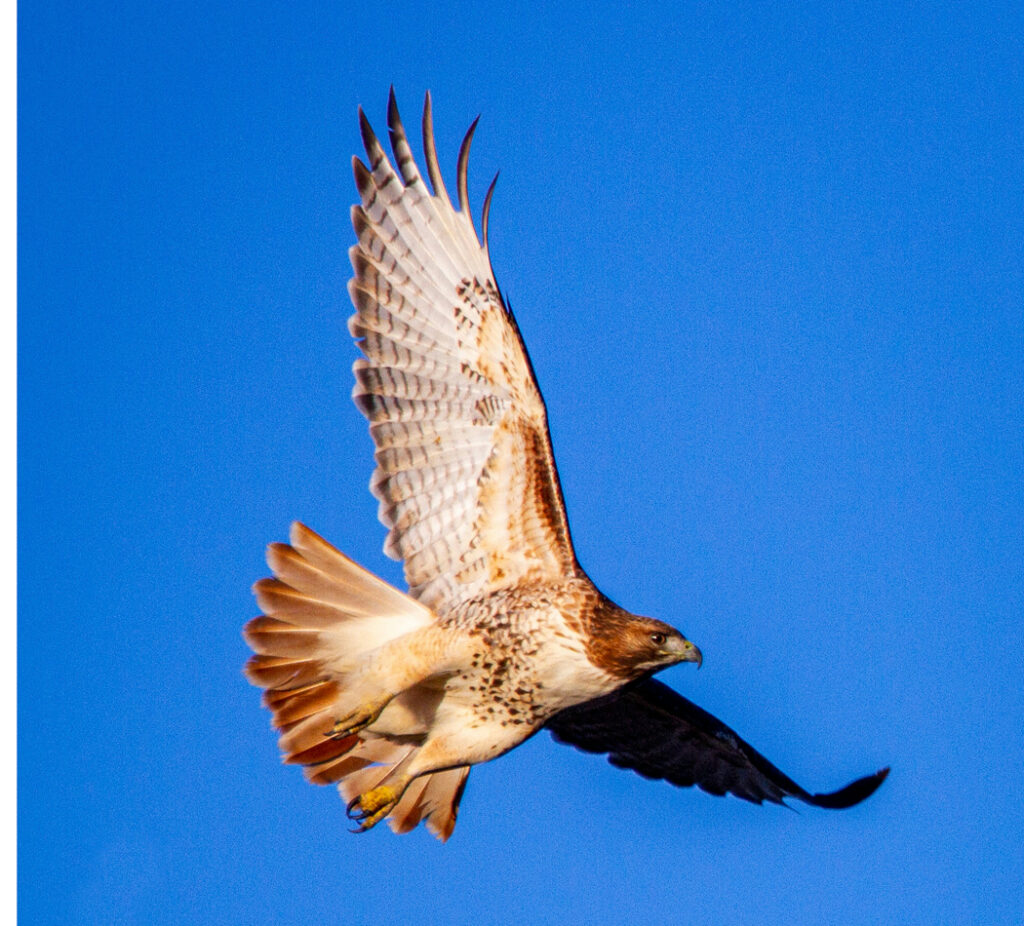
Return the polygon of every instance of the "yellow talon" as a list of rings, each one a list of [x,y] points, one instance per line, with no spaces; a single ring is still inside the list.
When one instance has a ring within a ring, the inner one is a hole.
[[[386,817],[396,804],[400,796],[399,792],[393,787],[386,785],[381,785],[363,794],[358,796],[351,801],[347,808],[348,817],[358,823],[360,832],[370,829]]]
[[[336,721],[327,736],[333,739],[342,739],[360,731],[374,722],[378,718],[385,704],[372,704],[358,709],[352,712],[345,717]]]
[[[372,790],[361,796],[360,801],[361,808],[365,811],[372,813],[387,805],[395,803],[397,795],[394,789],[386,785],[382,785]]]

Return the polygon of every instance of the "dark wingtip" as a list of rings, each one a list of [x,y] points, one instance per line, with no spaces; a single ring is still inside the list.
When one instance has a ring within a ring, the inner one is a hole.
[[[457,179],[458,197],[461,211],[470,216],[470,211],[468,195],[468,161],[472,139],[480,119],[479,114],[473,121],[466,133],[459,151],[457,166]]]
[[[422,123],[423,145],[428,174],[434,195],[442,199],[450,206],[450,200],[442,178],[437,155],[433,130],[432,107],[432,100],[430,90],[425,93]]]
[[[484,202],[482,216],[482,229],[483,247],[486,249],[488,245],[488,231],[489,217],[492,199],[500,171],[498,171],[493,179],[488,189]]]
[[[880,786],[889,774],[890,768],[886,767],[871,775],[861,778],[834,792],[810,795],[806,802],[815,806],[830,809],[843,809],[856,805],[871,796]]]
[[[368,155],[372,161],[372,153],[375,147],[379,147],[379,143],[370,123],[362,107],[358,107],[358,115],[361,135],[363,143]]]

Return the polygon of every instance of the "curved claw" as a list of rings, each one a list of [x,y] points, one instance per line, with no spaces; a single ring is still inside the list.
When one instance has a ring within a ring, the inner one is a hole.
[[[362,795],[357,795],[346,805],[346,816],[351,820],[361,820],[365,815],[362,810],[361,801]],[[358,805],[360,810],[354,810]]]
[[[343,739],[364,729],[373,723],[378,717],[387,703],[386,699],[381,703],[370,704],[357,709],[335,722],[330,731],[323,735],[334,740]]]
[[[358,795],[346,805],[346,816],[351,820],[359,824],[354,828],[349,830],[350,833],[357,834],[367,832],[370,827],[363,825],[366,815],[362,810],[360,803],[361,795]],[[360,810],[353,810],[357,805],[360,805]]]
[[[347,817],[351,820],[356,821],[359,817],[359,812],[353,812],[354,807],[360,802],[360,796],[358,795],[347,803],[345,812]],[[355,834],[362,833],[367,831],[365,827],[360,825],[355,828],[349,830],[349,832]]]
[[[365,832],[372,828],[389,814],[397,803],[400,795],[394,788],[386,785],[381,785],[363,794],[357,796],[350,801],[346,808],[346,814],[350,820],[358,824],[358,828],[351,831],[358,833]]]

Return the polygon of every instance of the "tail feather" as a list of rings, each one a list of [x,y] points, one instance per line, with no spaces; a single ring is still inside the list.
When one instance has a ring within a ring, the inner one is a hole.
[[[425,711],[432,711],[431,694],[407,692],[396,699],[383,733],[370,728],[339,740],[329,736],[337,719],[335,706],[346,685],[346,676],[361,655],[434,619],[431,611],[354,563],[308,528],[294,523],[289,544],[271,543],[266,557],[275,577],[258,581],[253,588],[264,614],[247,623],[243,635],[254,652],[244,670],[249,682],[264,689],[263,703],[272,713],[285,763],[303,765],[306,778],[316,784],[336,784],[347,801],[379,784],[420,743]],[[451,835],[468,767],[426,775],[413,782],[391,816],[392,829],[406,833],[422,821],[443,841]]]
[[[408,755],[413,747],[406,744],[398,744],[366,732],[347,738],[353,742],[346,755],[337,757],[310,767],[305,770],[308,781],[319,784],[328,784],[336,782],[371,764],[388,772]]]
[[[285,764],[300,764],[308,767],[322,766],[335,761],[346,754],[360,742],[360,738],[356,734],[342,739],[325,737],[307,749],[285,756],[284,760]]]
[[[278,619],[309,628],[330,628],[337,623],[374,615],[360,612],[320,599],[290,586],[278,579],[260,579],[253,587],[258,605],[264,612],[275,615]]]
[[[290,537],[292,548],[317,570],[335,581],[335,589],[346,596],[341,603],[352,612],[377,615],[388,612],[396,617],[410,617],[423,624],[434,619],[430,610],[366,570],[351,560],[314,532],[296,521],[292,526]],[[299,579],[296,587],[306,591]]]
[[[388,821],[391,828],[396,834],[404,834],[415,828],[421,821],[426,808],[422,801],[423,795],[429,784],[430,776],[421,776],[410,784],[400,801],[390,816]]]
[[[281,733],[278,742],[279,747],[285,755],[285,761],[290,762],[293,757],[317,745],[330,735],[334,723],[331,711],[322,711],[317,714],[305,718],[294,723],[277,726]]]
[[[468,766],[437,773],[432,779],[425,796],[431,807],[426,821],[427,829],[443,842],[448,840],[452,834],[456,823],[460,804],[468,779],[470,769]]]
[[[253,685],[269,689],[273,688],[285,690],[291,687],[301,687],[317,679],[321,674],[319,664],[287,657],[258,654],[251,657],[244,670],[246,677]]]
[[[389,824],[394,832],[401,834],[411,831],[421,822],[425,822],[429,831],[442,841],[447,841],[453,832],[457,817],[459,805],[469,773],[469,767],[459,767],[423,776],[415,781],[410,786],[389,819]]]
[[[279,727],[285,726],[329,710],[336,701],[339,693],[338,684],[333,682],[321,682],[293,692],[286,692],[287,696],[274,705],[267,704],[274,711],[274,724]]]
[[[252,649],[258,654],[289,657],[297,659],[307,656],[318,647],[320,641],[318,632],[305,629],[273,617],[260,616],[250,621],[244,629],[244,637]]]
[[[265,583],[299,593],[305,599],[331,605],[350,615],[363,614],[370,616],[379,613],[380,607],[375,600],[365,602],[366,607],[360,607],[360,598],[367,598],[365,590],[361,595],[354,594],[349,586],[341,583],[345,577],[342,569],[328,573],[315,566],[292,546],[280,543],[270,543],[267,552],[267,560],[278,580],[264,580],[256,585],[257,590]],[[362,570],[353,563],[346,563],[357,574]]]
[[[308,781],[314,784],[323,785],[332,784],[374,764],[369,760],[358,756],[344,755],[330,762],[308,767],[303,770]]]

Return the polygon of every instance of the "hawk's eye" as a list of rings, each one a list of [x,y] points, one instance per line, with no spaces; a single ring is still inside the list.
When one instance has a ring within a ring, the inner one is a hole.
[[[650,634],[650,639],[653,644],[660,647],[666,642],[666,634],[659,632],[654,632]]]

